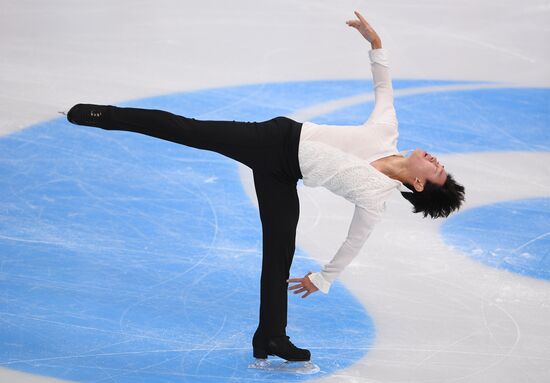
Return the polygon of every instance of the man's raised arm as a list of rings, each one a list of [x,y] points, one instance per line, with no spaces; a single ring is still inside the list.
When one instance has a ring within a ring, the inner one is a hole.
[[[366,123],[384,123],[397,125],[397,120],[393,102],[393,92],[389,68],[387,53],[382,47],[381,39],[373,28],[359,12],[355,11],[357,19],[353,20],[348,20],[345,24],[358,30],[361,34],[371,45],[372,50],[369,53],[373,78],[375,98],[375,105],[374,109]]]

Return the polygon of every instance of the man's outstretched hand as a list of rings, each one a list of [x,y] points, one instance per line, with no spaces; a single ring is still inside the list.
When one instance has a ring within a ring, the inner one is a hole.
[[[305,298],[316,291],[318,291],[318,289],[311,281],[308,276],[313,273],[309,272],[305,277],[301,278],[296,278],[288,279],[287,282],[292,283],[297,283],[294,285],[289,287],[288,290],[296,290],[293,294],[299,294],[303,292],[307,292],[301,298]]]
[[[377,49],[382,48],[381,40],[377,33],[360,13],[354,10],[355,16],[356,14],[357,19],[345,21],[347,25],[354,28],[358,30],[365,39],[371,43],[372,49]]]

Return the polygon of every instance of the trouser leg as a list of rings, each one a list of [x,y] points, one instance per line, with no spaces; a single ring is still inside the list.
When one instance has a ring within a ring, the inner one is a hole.
[[[295,250],[296,229],[299,217],[299,201],[296,188],[296,183],[288,180],[281,180],[268,173],[254,172],[254,181],[258,200],[260,217],[262,225],[263,252],[262,261],[260,304],[260,317],[258,329],[256,333],[255,340],[260,342],[265,341],[269,338],[286,335],[288,286],[287,282]]]
[[[177,115],[166,111],[153,109],[128,108],[108,106],[108,116],[99,127],[110,130],[118,130],[131,131],[196,148],[214,151],[236,160],[254,169],[263,166],[265,154],[265,125],[273,125],[273,120],[260,122],[216,121],[198,120]]]

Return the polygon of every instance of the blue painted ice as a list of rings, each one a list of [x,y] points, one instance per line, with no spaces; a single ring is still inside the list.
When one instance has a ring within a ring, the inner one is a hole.
[[[443,226],[442,231],[447,241],[467,255],[487,265],[504,269],[531,277],[550,280],[550,198],[537,198],[493,204],[466,211],[447,220]]]

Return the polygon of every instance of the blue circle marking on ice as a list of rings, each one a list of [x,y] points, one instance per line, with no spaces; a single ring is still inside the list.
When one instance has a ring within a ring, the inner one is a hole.
[[[445,239],[451,245],[470,257],[492,267],[500,268],[534,278],[550,280],[550,198],[535,198],[493,204],[465,211],[450,218],[442,225],[442,232]]]
[[[263,381],[271,379],[301,380],[314,378],[256,372],[245,369],[250,360],[250,339],[257,321],[258,287],[261,251],[261,229],[258,214],[243,191],[235,162],[212,152],[202,151],[126,132],[107,132],[92,128],[72,126],[58,118],[0,139],[0,204],[3,213],[0,222],[0,298],[2,305],[0,336],[0,366],[73,380],[115,380],[121,382],[190,381],[217,382],[221,379]],[[396,98],[402,149],[418,143],[431,150],[431,145],[459,152],[512,149],[529,150],[537,145],[548,148],[547,132],[539,126],[548,122],[548,90],[509,89],[453,92],[443,95],[420,95]],[[371,82],[348,80],[249,85],[170,95],[132,102],[124,105],[163,109],[201,119],[260,120],[291,113],[296,109],[369,91]],[[367,353],[375,336],[373,323],[361,304],[338,282],[327,296],[315,295],[307,299],[290,297],[288,330],[296,344],[311,347],[316,363],[322,366],[321,376],[349,366]],[[339,110],[312,120],[337,124],[364,122],[373,103]],[[297,248],[292,275],[301,275],[319,267]],[[455,82],[394,81],[394,89]],[[520,120],[530,122],[534,133],[520,136],[516,128]],[[499,140],[493,140],[495,126],[499,127]],[[479,116],[480,111],[490,110],[491,115]],[[507,124],[507,113],[516,122]],[[426,126],[433,127],[427,135]]]

